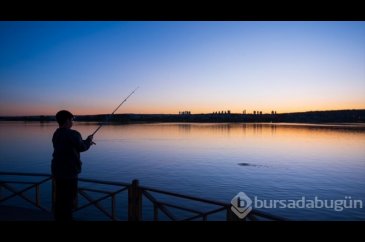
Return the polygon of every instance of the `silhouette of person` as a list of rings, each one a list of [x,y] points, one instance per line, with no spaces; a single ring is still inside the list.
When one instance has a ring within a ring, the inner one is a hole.
[[[82,163],[80,159],[80,152],[83,152],[89,149],[92,144],[94,144],[92,135],[89,135],[86,140],[83,140],[79,132],[71,129],[74,117],[72,113],[66,110],[61,110],[56,115],[56,119],[60,127],[54,132],[52,140],[54,150],[51,167],[51,171],[54,184],[54,218],[58,221],[69,221],[73,220],[72,211],[76,206],[77,201],[78,175],[81,171]]]

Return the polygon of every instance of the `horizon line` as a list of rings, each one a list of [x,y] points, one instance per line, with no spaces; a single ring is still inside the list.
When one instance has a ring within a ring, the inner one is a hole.
[[[320,112],[325,112],[346,111],[365,111],[365,108],[361,109],[347,109],[323,110],[319,110],[303,111],[291,112],[275,113],[276,115],[281,114],[292,114],[299,113]],[[174,113],[155,113],[151,114],[137,113],[116,113],[112,115],[183,115],[184,114]],[[53,115],[37,114],[39,115],[11,115],[13,116],[5,115],[0,115],[0,117],[25,117],[46,116],[55,116],[55,114]],[[107,115],[111,115],[110,113],[105,113],[107,114],[84,114],[80,115],[78,114],[73,114],[76,116],[88,116]],[[201,115],[214,114],[211,112],[209,113],[191,113],[188,115]],[[241,114],[248,115],[253,114],[251,115],[255,114],[253,112],[251,113],[228,113],[231,114]],[[267,114],[273,114],[271,113],[262,113],[262,115]],[[227,110],[220,110],[223,111],[229,111]],[[227,113],[222,113],[225,114],[229,114]]]

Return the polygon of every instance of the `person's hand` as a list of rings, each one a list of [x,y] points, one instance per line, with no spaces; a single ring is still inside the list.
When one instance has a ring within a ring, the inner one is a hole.
[[[87,140],[89,140],[91,145],[96,145],[96,143],[92,141],[93,139],[93,135],[89,135],[87,138]]]

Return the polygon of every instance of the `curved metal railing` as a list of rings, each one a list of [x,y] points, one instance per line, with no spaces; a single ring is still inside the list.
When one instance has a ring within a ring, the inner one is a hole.
[[[79,186],[78,192],[86,202],[78,206],[74,209],[74,213],[84,210],[92,206],[96,208],[109,219],[115,221],[122,220],[121,217],[127,217],[127,221],[137,221],[148,220],[146,215],[152,215],[151,221],[160,221],[163,214],[167,220],[180,221],[185,221],[198,220],[207,221],[210,217],[225,214],[218,220],[237,221],[264,220],[286,220],[284,218],[253,209],[245,219],[241,220],[231,211],[231,204],[163,190],[139,185],[139,180],[134,180],[130,183],[106,181],[82,178],[78,178],[81,185],[89,184],[94,187],[87,187]],[[0,172],[0,204],[5,202],[15,197],[19,197],[36,207],[44,211],[51,212],[54,201],[54,188],[51,174],[37,173]],[[51,203],[49,208],[41,204],[40,194],[41,186],[46,184],[51,181]],[[117,196],[123,193],[124,191],[128,191],[126,203],[118,203]],[[126,214],[118,215],[118,208],[121,206],[127,210]],[[25,193],[34,189],[34,197],[32,198]],[[24,177],[30,177],[37,178],[38,180],[24,181]],[[6,190],[9,194],[3,197],[2,194],[2,189]],[[16,184],[26,186],[21,188],[15,186]],[[110,206],[106,206],[108,198],[110,201]],[[94,188],[102,185],[101,189]],[[17,177],[21,177],[23,179],[13,179]],[[10,176],[12,179],[3,179]],[[100,196],[95,198],[95,193]],[[149,213],[145,210],[153,210]],[[149,207],[148,203],[152,204]]]

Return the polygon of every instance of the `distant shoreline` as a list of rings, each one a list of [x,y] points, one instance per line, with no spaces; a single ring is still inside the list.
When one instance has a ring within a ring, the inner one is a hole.
[[[76,115],[76,121],[89,122],[102,122],[106,120],[115,123],[144,123],[167,122],[182,122],[211,123],[234,122],[251,122],[296,123],[352,123],[365,123],[365,109],[359,110],[344,110],[322,111],[299,112],[293,113],[271,114],[240,114],[236,113],[222,114],[116,114],[110,117],[108,114],[90,115]],[[39,116],[1,116],[0,121],[38,121],[42,122],[55,121],[55,116],[37,115]]]

